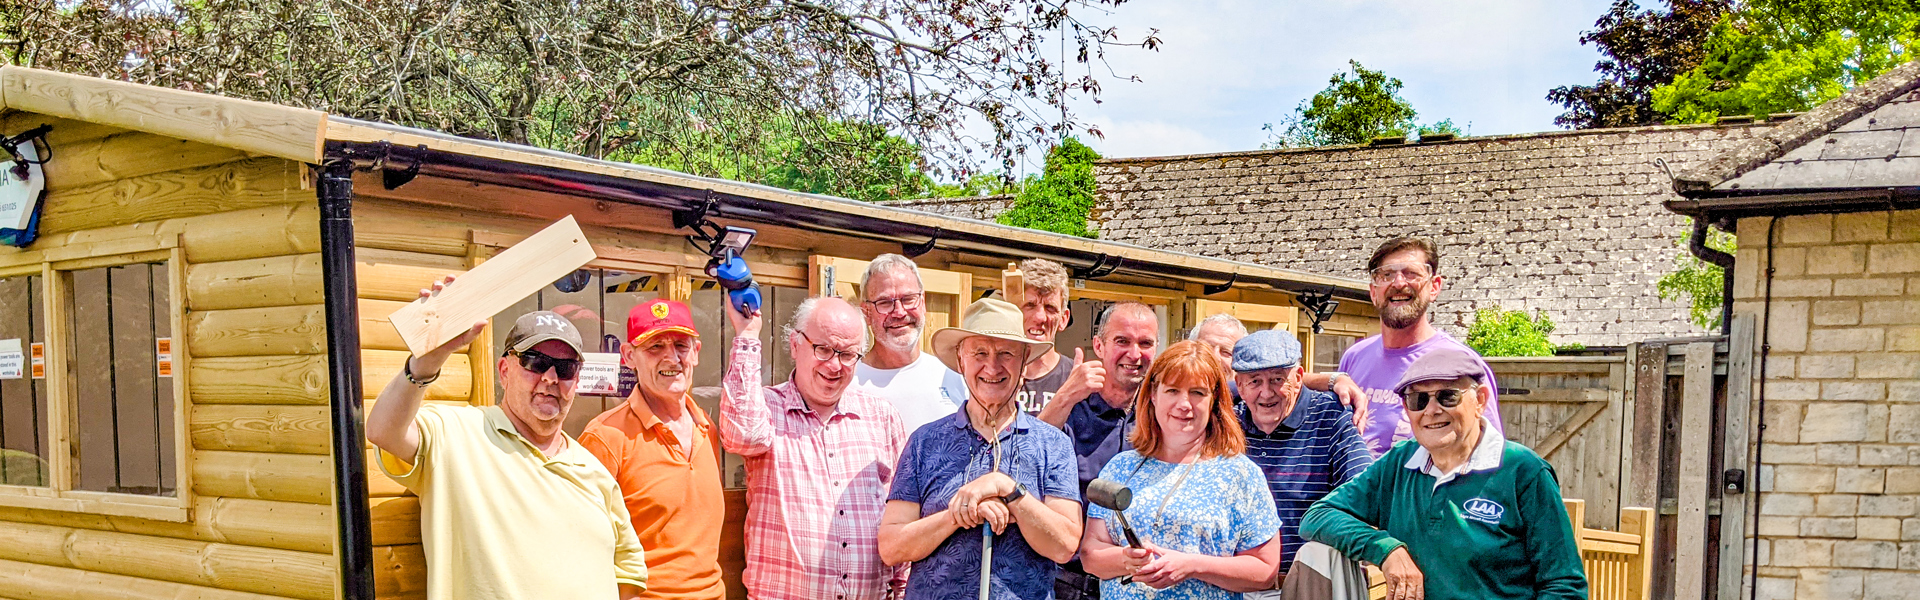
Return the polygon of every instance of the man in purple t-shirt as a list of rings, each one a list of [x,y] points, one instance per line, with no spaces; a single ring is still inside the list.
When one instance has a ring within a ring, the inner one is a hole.
[[[1398,237],[1381,244],[1366,265],[1370,280],[1369,293],[1381,321],[1382,333],[1356,343],[1343,354],[1339,372],[1305,383],[1317,389],[1334,388],[1345,402],[1359,396],[1366,401],[1353,403],[1361,434],[1375,456],[1385,453],[1396,441],[1413,438],[1402,400],[1393,390],[1407,367],[1419,357],[1437,348],[1452,347],[1472,353],[1471,349],[1432,325],[1427,312],[1442,288],[1444,278],[1438,274],[1440,254],[1432,243],[1424,238]],[[1483,413],[1495,428],[1505,433],[1498,407],[1497,388],[1493,372],[1480,360],[1486,386],[1491,393]]]

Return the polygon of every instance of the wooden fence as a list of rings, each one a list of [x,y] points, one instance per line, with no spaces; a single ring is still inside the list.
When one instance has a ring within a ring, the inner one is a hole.
[[[1614,527],[1619,517],[1623,446],[1631,431],[1623,425],[1629,420],[1628,392],[1631,388],[1626,355],[1609,356],[1505,357],[1487,359],[1499,384],[1499,402],[1507,438],[1532,448],[1554,466],[1564,498],[1585,500],[1586,510],[1584,526],[1591,528]]]

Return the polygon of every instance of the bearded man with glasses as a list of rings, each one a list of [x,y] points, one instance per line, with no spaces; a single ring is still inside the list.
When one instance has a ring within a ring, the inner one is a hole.
[[[905,430],[909,434],[926,424],[954,414],[968,394],[960,375],[942,364],[940,360],[921,349],[926,317],[925,291],[916,264],[900,254],[884,254],[872,259],[862,277],[860,290],[864,300],[859,307],[873,341],[872,348],[855,367],[854,377],[856,384],[890,403],[899,415]]]
[[[762,386],[760,333],[764,319],[757,308],[742,314],[729,302],[725,309],[735,331],[719,412],[723,446],[745,458],[749,501],[745,526],[746,564],[743,581],[750,597],[768,600],[793,599],[880,600],[897,597],[905,590],[905,568],[885,565],[877,548],[878,531],[897,461],[908,437],[891,404],[854,384],[853,372],[865,351],[867,331],[860,312],[842,299],[811,297],[800,304],[781,338],[792,355],[795,369],[787,382],[774,386]]]
[[[1482,360],[1462,343],[1430,323],[1429,310],[1443,288],[1444,278],[1440,273],[1440,253],[1431,241],[1414,237],[1397,237],[1382,244],[1373,254],[1366,267],[1370,282],[1369,293],[1381,321],[1381,334],[1356,343],[1343,354],[1337,373],[1308,375],[1303,379],[1306,388],[1337,392],[1343,404],[1350,405],[1363,438],[1376,458],[1386,452],[1396,442],[1414,437],[1405,407],[1393,388],[1412,363],[1426,354],[1441,349],[1459,350],[1471,355],[1481,369],[1481,381],[1488,391],[1483,413],[1495,431],[1504,432],[1494,374]]]
[[[677,301],[655,299],[633,308],[628,317],[622,364],[635,372],[636,384],[626,401],[593,419],[584,430],[580,442],[615,475],[640,541],[646,546],[646,564],[652,577],[645,598],[718,600],[726,594],[718,561],[724,515],[717,432],[691,395],[701,344],[688,305]]]
[[[449,357],[477,338],[487,325],[481,321],[453,340],[408,360],[402,371],[380,392],[366,418],[366,438],[378,448],[380,469],[420,497],[422,540],[427,561],[428,597],[433,600],[543,598],[637,598],[650,582],[642,548],[613,475],[562,430],[581,368],[579,331],[564,317],[544,310],[521,316],[505,338],[506,351],[494,366],[503,391],[496,406],[422,406],[427,389],[440,375]],[[450,278],[421,293],[424,298],[440,291]]]

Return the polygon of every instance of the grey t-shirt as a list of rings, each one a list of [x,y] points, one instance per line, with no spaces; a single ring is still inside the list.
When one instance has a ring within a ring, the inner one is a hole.
[[[1016,397],[1020,410],[1032,416],[1037,416],[1068,378],[1074,366],[1073,361],[1063,355],[1054,369],[1038,378],[1025,380]]]

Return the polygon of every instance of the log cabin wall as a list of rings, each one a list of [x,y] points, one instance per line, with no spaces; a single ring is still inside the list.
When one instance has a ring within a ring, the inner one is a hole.
[[[27,249],[0,248],[0,268],[160,252],[176,276],[166,277],[184,331],[172,331],[175,377],[185,377],[185,396],[176,400],[178,429],[162,419],[160,438],[173,438],[187,467],[175,493],[186,499],[176,518],[131,516],[96,499],[61,510],[23,507],[20,498],[0,498],[0,598],[277,598],[325,600],[335,596],[334,518],[332,511],[318,212],[307,166],[297,162],[91,123],[13,112],[0,117],[0,131],[16,133],[44,123],[55,126],[46,139],[54,153],[45,170],[49,185],[38,241]],[[82,432],[102,415],[81,412],[70,420]]]

